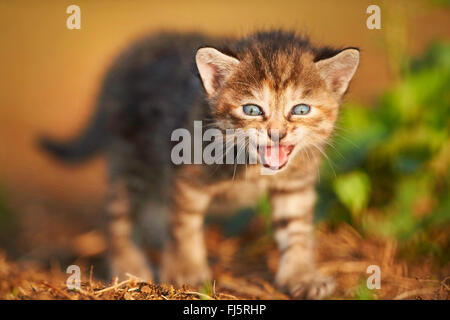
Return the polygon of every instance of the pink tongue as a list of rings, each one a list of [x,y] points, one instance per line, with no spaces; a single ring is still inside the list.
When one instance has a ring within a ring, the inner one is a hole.
[[[285,146],[268,146],[264,148],[263,153],[263,157],[264,163],[272,168],[278,168],[283,166],[288,160],[288,148]]]

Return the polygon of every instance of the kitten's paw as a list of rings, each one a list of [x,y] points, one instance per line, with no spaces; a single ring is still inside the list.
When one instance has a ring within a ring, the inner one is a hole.
[[[312,272],[294,277],[290,277],[290,279],[286,280],[279,284],[283,289],[287,290],[291,297],[295,299],[302,299],[317,300],[324,299],[328,297],[334,292],[335,286],[335,281],[330,277],[328,277],[316,272]]]
[[[194,286],[202,285],[206,281],[211,280],[211,272],[206,262],[196,262],[180,259],[174,259],[173,255],[168,254],[163,257],[163,259],[160,274],[160,282],[173,284],[179,286],[186,284]]]
[[[133,247],[129,249],[125,250],[119,254],[112,255],[109,257],[110,267],[110,275],[113,277],[118,277],[120,281],[128,278],[127,274],[130,274],[139,278],[145,281],[153,281],[153,274],[147,260],[142,252],[138,249]]]
[[[335,286],[335,281],[331,278],[316,274],[315,276],[310,279],[308,279],[291,286],[289,292],[292,297],[296,299],[306,299],[317,300],[324,299],[330,296],[334,292]]]

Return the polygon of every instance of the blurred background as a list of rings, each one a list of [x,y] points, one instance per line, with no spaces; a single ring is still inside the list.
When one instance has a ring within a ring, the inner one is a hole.
[[[358,46],[361,50],[361,62],[343,108],[333,144],[328,151],[329,159],[324,161],[319,183],[320,199],[316,209],[317,220],[333,232],[346,225],[364,239],[385,239],[395,246],[395,258],[413,264],[429,265],[426,276],[440,280],[449,274],[450,243],[450,173],[450,2],[445,0],[425,1],[312,1],[288,0],[204,1],[137,1],[100,0],[94,1],[20,1],[5,0],[0,3],[0,89],[0,247],[11,260],[49,266],[82,257],[92,263],[104,252],[105,244],[100,226],[105,183],[105,161],[100,157],[81,165],[72,167],[57,162],[40,152],[36,145],[36,138],[44,133],[63,140],[72,136],[82,129],[91,115],[103,75],[115,56],[133,40],[147,33],[163,30],[200,31],[210,34],[242,36],[260,28],[282,28],[307,32],[314,43],[341,46]],[[266,221],[269,210],[267,199],[263,199],[251,215],[240,215],[228,222],[229,228],[239,230],[240,220]],[[381,8],[381,30],[368,30],[366,7],[377,3]],[[81,9],[81,30],[68,30],[66,7],[76,3]]]

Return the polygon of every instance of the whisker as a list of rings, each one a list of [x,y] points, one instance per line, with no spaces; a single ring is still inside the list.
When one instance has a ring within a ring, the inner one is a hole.
[[[237,152],[237,154],[235,160],[233,175],[232,181],[233,180],[235,179],[236,170],[238,162],[239,156],[242,151],[243,149],[244,151],[245,144],[242,144],[242,146],[240,146]]]
[[[325,141],[325,143],[329,146],[334,149],[334,150],[341,158],[345,159],[345,158],[339,151],[331,142]]]
[[[332,133],[335,135],[340,138],[341,138],[346,141],[353,145],[355,147],[359,149],[361,147],[355,143],[349,139],[349,138],[344,135],[340,133],[336,130]],[[340,130],[345,131],[343,128],[336,127],[336,129]]]
[[[316,144],[312,143],[312,147],[313,146],[327,159],[329,165],[333,172],[335,177],[337,177],[337,175],[331,161],[324,151],[319,147]]]

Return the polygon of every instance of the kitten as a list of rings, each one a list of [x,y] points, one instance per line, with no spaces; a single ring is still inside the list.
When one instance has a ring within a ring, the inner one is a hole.
[[[341,100],[358,66],[360,52],[354,48],[339,50],[313,47],[307,39],[287,31],[257,32],[241,40],[208,38],[199,34],[159,34],[139,42],[121,55],[107,73],[99,98],[97,112],[88,128],[81,136],[66,144],[56,143],[49,139],[42,139],[42,146],[60,158],[72,161],[81,161],[100,149],[106,153],[108,168],[108,185],[106,211],[109,239],[109,255],[112,274],[123,277],[126,272],[148,279],[153,279],[146,257],[135,240],[145,220],[152,222],[152,215],[167,215],[169,222],[168,239],[162,260],[160,280],[180,285],[184,283],[195,285],[211,278],[204,241],[203,226],[204,215],[216,199],[227,197],[256,199],[268,191],[271,203],[274,236],[280,251],[279,268],[276,275],[276,284],[295,298],[321,299],[330,295],[334,288],[333,280],[319,273],[314,266],[313,213],[316,198],[315,183],[324,148],[333,130]],[[262,160],[256,164],[222,165],[192,164],[175,165],[170,156],[175,143],[170,136],[176,128],[186,128],[192,132],[194,120],[203,120],[207,128],[248,130],[255,129],[266,134],[258,136],[258,150]],[[261,174],[263,167],[275,174]],[[144,220],[139,220],[139,213],[144,210]]]

